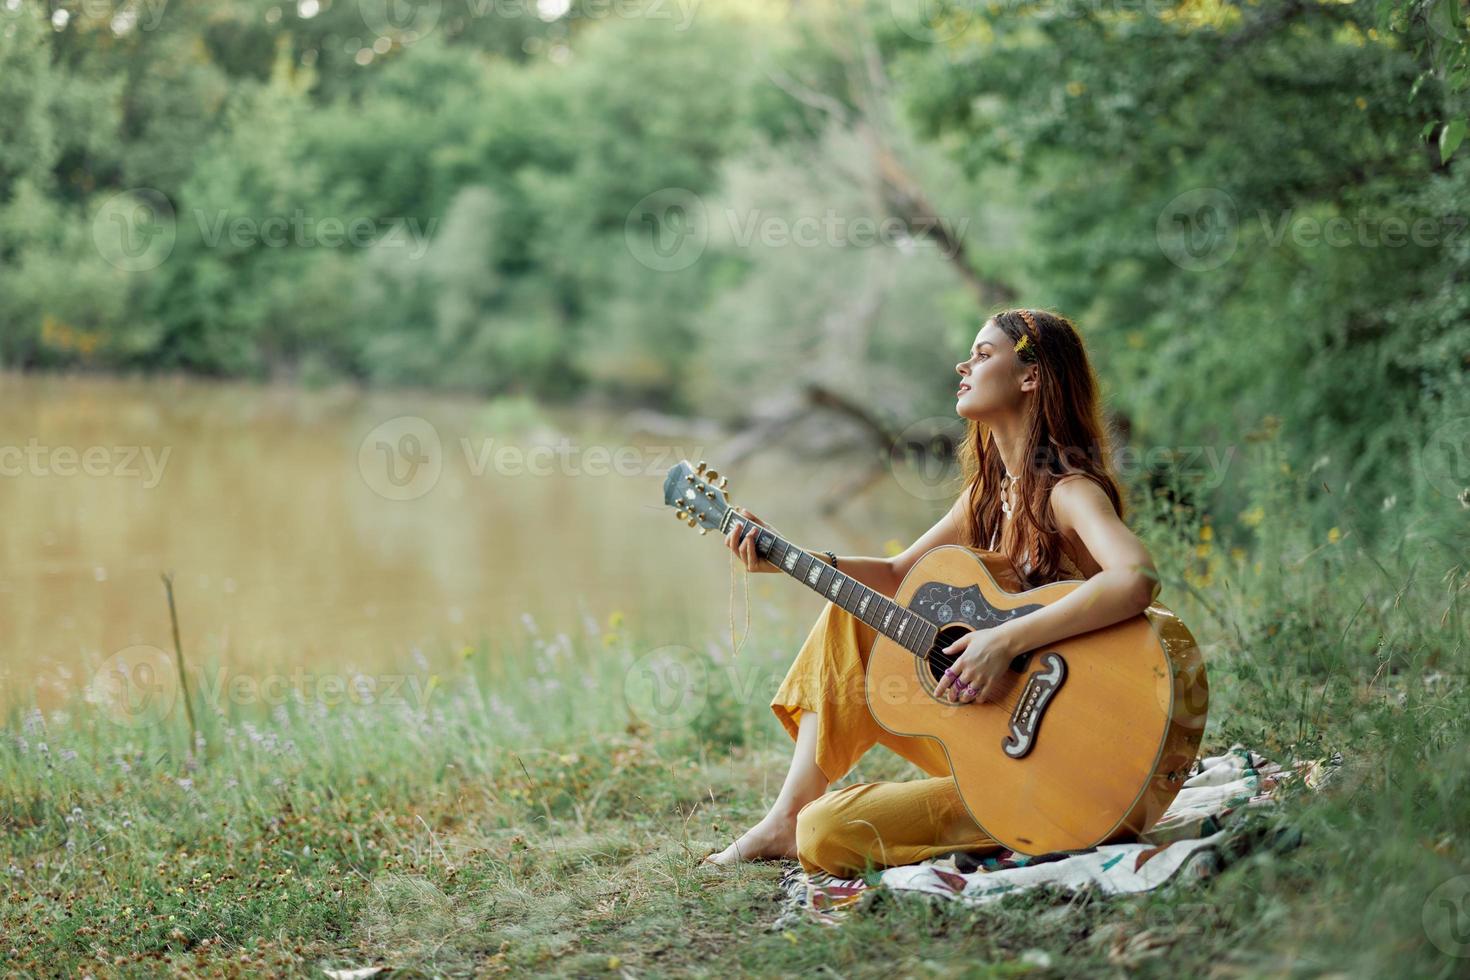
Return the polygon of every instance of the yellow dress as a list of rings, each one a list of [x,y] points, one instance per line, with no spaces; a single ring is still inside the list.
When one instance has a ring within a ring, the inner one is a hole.
[[[810,801],[798,812],[796,832],[798,859],[807,872],[824,871],[846,878],[861,873],[870,861],[876,867],[900,866],[954,851],[985,853],[1002,847],[980,829],[969,814],[956,787],[941,744],[929,737],[896,735],[882,728],[869,711],[864,691],[866,662],[877,634],[873,628],[830,601],[825,606],[771,702],[772,709],[794,741],[803,709],[817,712],[816,763],[830,782],[840,781],[873,744],[884,745],[930,774],[930,778],[853,784]],[[1064,551],[1059,578],[1087,578]]]

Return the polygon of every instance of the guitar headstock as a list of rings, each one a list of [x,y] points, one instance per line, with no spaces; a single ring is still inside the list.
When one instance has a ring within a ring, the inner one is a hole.
[[[717,471],[707,468],[703,460],[694,466],[687,460],[681,460],[668,471],[664,485],[664,503],[676,509],[676,516],[692,527],[700,526],[702,535],[711,530],[718,530],[730,506],[727,492],[728,478],[720,476]]]

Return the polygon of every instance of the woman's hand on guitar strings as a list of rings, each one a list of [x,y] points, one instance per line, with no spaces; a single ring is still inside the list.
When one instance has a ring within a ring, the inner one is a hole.
[[[956,703],[984,702],[998,696],[1001,690],[1003,677],[1016,653],[1010,640],[1011,634],[1002,626],[969,632],[941,651],[950,654],[962,651],[936,687],[934,696]]]
[[[767,527],[765,523],[755,515],[743,508],[735,507],[735,513],[742,515],[742,519],[732,522],[731,529],[725,537],[725,544],[743,560],[748,572],[778,572],[778,568],[765,559],[758,556],[755,549],[757,538],[756,534],[747,532],[748,527],[752,529],[756,526]]]

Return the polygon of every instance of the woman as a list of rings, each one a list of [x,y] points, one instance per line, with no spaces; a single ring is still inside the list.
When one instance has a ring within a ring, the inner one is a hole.
[[[1155,596],[1156,573],[1149,552],[1123,521],[1122,494],[1104,459],[1108,448],[1099,416],[1096,379],[1079,336],[1068,319],[1040,310],[1009,310],[988,318],[960,364],[956,412],[970,422],[962,457],[967,484],[947,514],[900,555],[890,558],[830,556],[842,571],[890,597],[919,558],[935,547],[956,543],[1009,556],[1024,589],[1061,579],[1086,579],[1085,584],[1043,609],[993,628],[969,632],[945,651],[962,652],[935,694],[953,702],[987,701],[1014,655],[1140,614]],[[894,735],[873,720],[863,693],[864,666],[877,632],[829,601],[772,701],[772,709],[796,742],[792,762],[778,798],[763,819],[708,862],[725,867],[747,859],[798,858],[805,869],[852,877],[868,866],[896,866],[955,851],[986,852],[1001,846],[977,827],[959,796],[940,742],[926,737]],[[931,775],[929,779],[855,784],[827,794],[873,744],[884,744]],[[742,537],[745,522],[739,522],[725,539],[750,571],[779,571],[754,553],[754,536]],[[752,525],[761,519],[740,508]]]

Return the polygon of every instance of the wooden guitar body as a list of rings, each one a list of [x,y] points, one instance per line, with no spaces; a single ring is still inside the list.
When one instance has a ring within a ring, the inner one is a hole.
[[[1190,632],[1170,610],[1155,602],[1143,615],[1042,647],[1014,661],[1008,684],[994,701],[956,704],[932,695],[947,661],[931,662],[879,632],[867,664],[866,691],[871,712],[883,727],[896,734],[930,736],[943,743],[960,793],[977,825],[1008,849],[1027,855],[1082,849],[1131,838],[1152,826],[1174,799],[1196,758],[1208,710],[1208,687],[1203,660]],[[990,627],[1052,604],[1084,583],[1064,580],[1022,592],[1005,556],[952,545],[928,551],[911,569],[894,597],[898,605],[942,628],[934,647],[943,647],[968,631]]]

